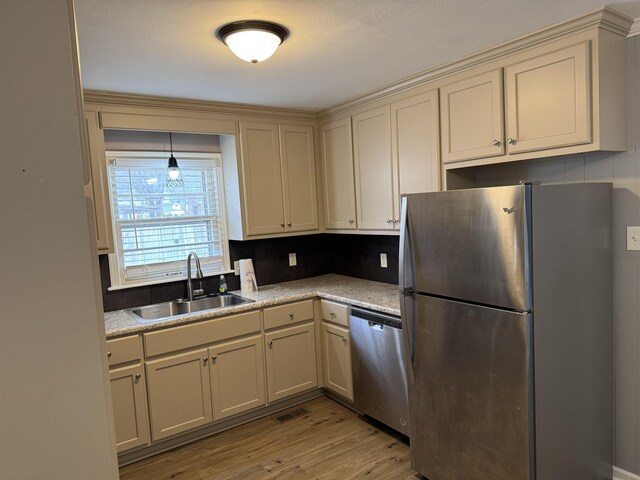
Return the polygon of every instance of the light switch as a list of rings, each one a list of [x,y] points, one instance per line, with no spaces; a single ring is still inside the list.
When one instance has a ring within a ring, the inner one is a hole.
[[[289,266],[296,266],[297,264],[297,260],[296,253],[289,253]]]
[[[387,254],[385,253],[381,253],[380,256],[380,263],[382,268],[386,268],[388,267],[387,260]]]
[[[237,276],[241,275],[240,274],[240,270],[239,261],[234,261],[234,274]]]
[[[627,226],[627,250],[631,250],[636,251],[640,250],[640,226]]]

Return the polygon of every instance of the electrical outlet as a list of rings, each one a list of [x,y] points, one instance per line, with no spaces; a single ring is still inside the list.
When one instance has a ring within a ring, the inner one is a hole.
[[[297,264],[297,260],[296,253],[289,253],[289,266],[296,266]]]
[[[240,270],[239,261],[234,261],[234,274],[237,276],[241,275],[240,274]]]
[[[640,250],[640,226],[627,226],[627,250],[636,251]]]
[[[387,260],[387,254],[385,253],[381,253],[380,256],[380,263],[382,268],[386,268],[388,267]]]

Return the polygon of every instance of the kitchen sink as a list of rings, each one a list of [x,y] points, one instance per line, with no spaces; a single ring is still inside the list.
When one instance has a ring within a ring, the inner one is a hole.
[[[252,303],[255,301],[232,294],[218,295],[201,298],[191,301],[179,299],[169,302],[145,306],[126,310],[135,320],[141,323],[147,323],[173,319],[178,316],[202,311],[211,310],[248,303]]]

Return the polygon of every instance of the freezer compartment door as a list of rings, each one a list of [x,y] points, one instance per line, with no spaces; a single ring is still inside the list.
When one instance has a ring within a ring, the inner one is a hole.
[[[404,286],[420,292],[489,305],[524,311],[531,309],[529,236],[530,232],[530,186],[510,186],[407,195],[402,224],[402,231]]]
[[[531,480],[535,478],[530,468],[532,437],[531,369],[530,352],[530,314],[516,313],[424,296],[413,296],[409,301],[416,314],[415,362],[415,383],[409,385],[410,416],[412,420],[411,439],[412,467],[426,477],[439,480]]]

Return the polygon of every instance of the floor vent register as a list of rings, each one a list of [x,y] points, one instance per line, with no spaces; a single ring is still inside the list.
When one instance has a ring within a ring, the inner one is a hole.
[[[278,416],[273,419],[278,423],[284,423],[298,417],[308,414],[310,412],[304,408],[299,408],[289,412]]]

